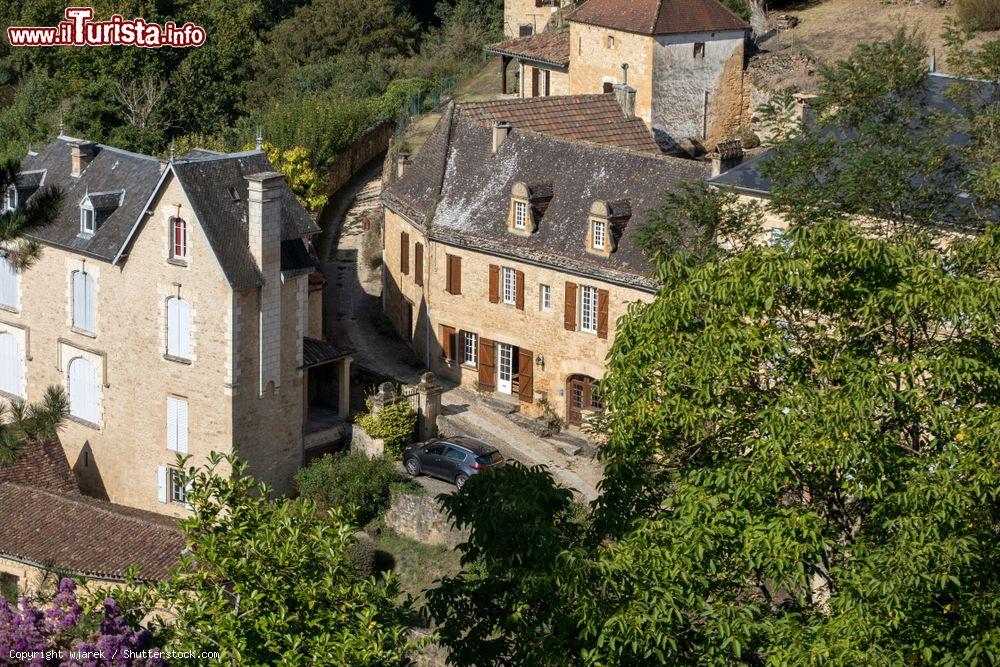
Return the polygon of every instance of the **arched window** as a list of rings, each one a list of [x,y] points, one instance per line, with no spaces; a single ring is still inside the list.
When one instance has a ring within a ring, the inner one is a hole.
[[[18,341],[11,333],[0,333],[0,390],[15,396],[24,397],[24,356]]]
[[[77,271],[72,273],[73,281],[73,328],[92,333],[95,329],[94,281],[91,275],[82,271]]]
[[[186,221],[179,218],[171,218],[171,258],[183,260],[187,258],[187,249],[188,245],[187,238],[187,230]]]
[[[69,367],[69,392],[70,414],[75,417],[94,424],[98,423],[99,415],[99,387],[97,374],[93,365],[86,359],[79,357],[71,361]]]
[[[0,304],[14,309],[18,308],[19,296],[19,274],[7,257],[0,257]]]
[[[188,302],[182,299],[174,297],[167,300],[167,354],[177,358],[188,359],[190,352],[190,310]]]

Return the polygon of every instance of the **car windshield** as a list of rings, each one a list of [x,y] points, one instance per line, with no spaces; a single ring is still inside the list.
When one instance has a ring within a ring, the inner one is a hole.
[[[495,451],[476,457],[476,462],[482,465],[489,465],[499,463],[502,459],[500,452],[496,450]]]

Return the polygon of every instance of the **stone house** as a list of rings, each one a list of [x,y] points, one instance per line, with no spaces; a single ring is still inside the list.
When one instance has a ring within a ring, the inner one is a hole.
[[[666,191],[708,177],[708,165],[663,155],[642,121],[624,112],[613,97],[600,94],[462,104],[448,108],[419,155],[384,192],[383,300],[386,313],[429,368],[441,376],[491,394],[535,416],[549,407],[568,423],[577,424],[602,405],[592,387],[604,374],[605,360],[614,339],[616,322],[634,301],[651,301],[657,286],[646,258],[635,242],[635,234]]]
[[[167,161],[61,135],[23,160],[17,182],[6,195],[7,207],[25,206],[42,187],[57,186],[65,193],[58,219],[33,235],[44,246],[40,262],[20,274],[0,256],[0,398],[37,401],[50,385],[66,388],[71,415],[60,437],[81,489],[117,504],[172,515],[185,514],[185,489],[173,467],[178,454],[192,456],[191,465],[205,464],[210,452],[234,452],[248,461],[251,473],[280,491],[288,490],[291,476],[301,464],[308,437],[337,437],[332,419],[313,419],[316,409],[346,413],[349,355],[325,342],[306,337],[312,320],[322,316],[321,294],[308,289],[315,268],[307,240],[319,229],[259,149],[230,155],[201,150]]]
[[[504,0],[504,34],[509,37],[524,37],[543,32],[546,26],[555,14],[557,14],[564,5],[572,5],[572,0]]]
[[[647,123],[664,151],[676,151],[679,141],[691,137],[711,145],[734,134],[741,126],[749,103],[744,93],[743,74],[746,62],[746,40],[750,26],[716,0],[590,0],[565,16],[568,27],[552,32],[509,40],[489,46],[486,51],[500,56],[506,93],[506,74],[510,62],[517,60],[521,81],[518,93],[521,97],[568,94],[612,93],[614,84],[625,83],[636,90],[635,113]]]

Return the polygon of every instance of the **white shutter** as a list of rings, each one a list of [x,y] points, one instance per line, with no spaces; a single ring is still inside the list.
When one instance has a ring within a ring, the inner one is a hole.
[[[166,466],[157,466],[157,500],[161,503],[167,503],[167,492],[168,470]]]
[[[14,336],[8,333],[1,333],[0,338],[0,390],[16,396],[24,396],[22,381],[24,374],[23,366],[24,362],[19,343]]]
[[[175,356],[179,356],[177,353],[178,344],[177,340],[178,330],[177,320],[178,312],[177,304],[179,299],[172,298],[167,300],[167,336],[168,354]]]
[[[178,329],[178,348],[179,352],[178,356],[185,359],[189,358],[190,349],[190,327],[189,304],[183,300],[178,300],[178,315],[177,319]]]
[[[178,451],[177,413],[177,399],[171,397],[167,397],[167,448],[171,451]]]
[[[90,274],[84,273],[83,278],[84,312],[83,328],[89,332],[95,332],[95,313],[94,290],[94,282],[93,278]]]
[[[70,411],[71,415],[96,424],[98,420],[98,384],[95,370],[90,362],[82,358],[76,358],[71,362],[69,375],[70,393]]]
[[[12,308],[16,308],[18,304],[18,287],[19,275],[7,258],[0,258],[0,303]]]
[[[183,454],[188,454],[188,404],[185,400],[172,397],[167,397],[167,411],[168,449]]]
[[[73,272],[73,327],[80,329],[86,329],[84,322],[85,320],[85,290],[84,279],[85,275],[81,272]]]

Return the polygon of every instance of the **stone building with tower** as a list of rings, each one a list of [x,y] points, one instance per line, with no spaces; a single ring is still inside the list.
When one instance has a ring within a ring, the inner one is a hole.
[[[519,83],[516,92],[519,97],[612,93],[614,84],[626,83],[636,91],[636,114],[648,125],[662,149],[673,152],[681,141],[691,138],[710,145],[735,134],[744,122],[749,103],[744,90],[744,74],[749,25],[716,0],[589,0],[566,14],[564,24],[549,31],[513,38],[487,47],[487,52],[500,56],[504,82],[504,92],[508,92],[511,63]],[[518,3],[507,0],[508,7]]]
[[[549,406],[568,423],[577,424],[602,407],[593,387],[603,376],[617,321],[633,301],[651,301],[657,287],[652,267],[636,243],[636,233],[665,192],[709,176],[708,164],[663,155],[644,123],[626,110],[630,96],[596,94],[459,104],[449,107],[415,160],[404,159],[401,173],[384,189],[384,302],[387,315],[424,363],[438,375],[488,393],[534,416]]]
[[[164,160],[62,135],[23,160],[16,183],[6,195],[6,207],[29,206],[34,195],[50,185],[60,188],[65,195],[57,220],[32,235],[44,247],[39,262],[21,273],[0,256],[0,399],[38,401],[50,385],[66,389],[71,417],[59,436],[78,483],[85,492],[121,505],[177,516],[185,513],[185,489],[174,466],[177,454],[192,456],[191,465],[204,464],[212,451],[237,454],[248,462],[251,473],[280,491],[287,490],[310,445],[339,437],[336,413],[347,414],[350,355],[321,339],[322,295],[309,289],[310,277],[317,269],[308,241],[319,229],[259,149],[230,155],[197,149],[177,159]]]

